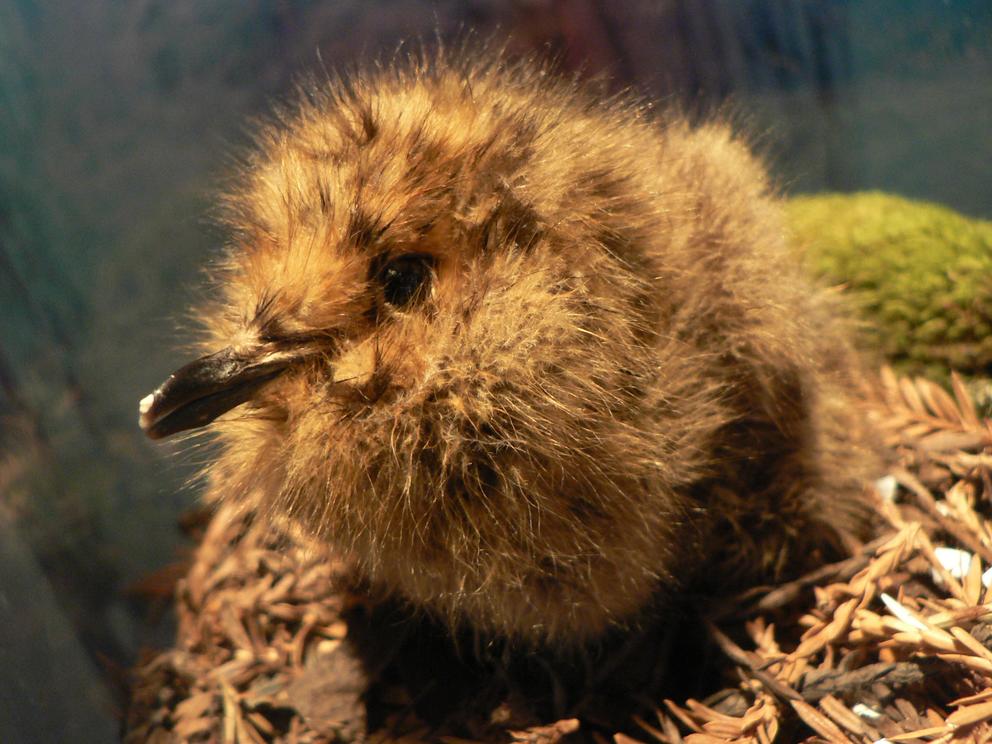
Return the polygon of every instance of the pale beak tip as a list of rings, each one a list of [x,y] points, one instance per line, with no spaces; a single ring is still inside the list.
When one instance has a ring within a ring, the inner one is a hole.
[[[147,428],[148,420],[148,415],[155,401],[155,393],[150,393],[139,401],[139,424],[143,429]]]

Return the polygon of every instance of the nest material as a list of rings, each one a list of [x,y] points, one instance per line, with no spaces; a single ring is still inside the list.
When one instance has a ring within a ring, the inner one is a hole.
[[[571,734],[594,741],[726,742],[817,741],[839,742],[982,741],[992,738],[992,568],[992,467],[992,423],[980,420],[964,386],[954,377],[953,396],[931,381],[901,378],[883,369],[877,418],[899,462],[874,490],[879,512],[886,525],[880,537],[853,557],[792,582],[720,600],[706,615],[700,631],[716,650],[717,685],[705,700],[675,696],[620,701],[632,687],[609,688],[595,714],[586,706],[578,717],[540,718],[551,706],[531,705],[526,690],[504,674],[481,680],[478,667],[467,672],[463,655],[447,653],[444,641],[420,646],[410,656],[410,623],[370,604],[366,593],[349,591],[347,569],[298,537],[251,521],[250,515],[221,507],[207,529],[188,575],[177,586],[179,630],[175,648],[145,658],[135,670],[125,741],[282,742],[466,740],[555,742]],[[424,721],[425,698],[461,700],[448,708],[433,702],[434,719]],[[658,663],[677,684],[680,671],[660,656]],[[625,673],[607,654],[596,663]]]

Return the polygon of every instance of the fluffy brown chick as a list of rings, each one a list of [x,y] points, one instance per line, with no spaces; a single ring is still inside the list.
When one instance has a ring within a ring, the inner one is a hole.
[[[217,301],[203,310],[205,356],[179,370],[141,404],[141,425],[154,439],[209,423],[221,447],[208,475],[213,496],[253,504],[263,518],[287,518],[350,559],[367,580],[452,623],[523,641],[575,645],[637,620],[661,598],[690,585],[767,579],[818,560],[863,526],[862,483],[874,464],[851,395],[858,363],[829,296],[810,285],[786,246],[779,207],[763,167],[723,124],[699,126],[556,79],[544,68],[497,59],[488,63],[426,58],[352,77],[348,83],[313,80],[262,134],[227,202],[232,239],[216,279]]]

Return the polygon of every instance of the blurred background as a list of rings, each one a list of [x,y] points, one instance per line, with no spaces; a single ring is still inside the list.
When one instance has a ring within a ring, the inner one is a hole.
[[[72,742],[112,740],[125,671],[142,646],[168,645],[172,631],[166,600],[192,543],[180,528],[180,515],[195,504],[195,458],[146,441],[136,426],[136,403],[183,360],[184,312],[195,298],[202,268],[224,240],[208,219],[212,193],[257,117],[288,92],[296,76],[319,65],[339,69],[394,52],[402,42],[455,40],[467,30],[505,36],[513,53],[557,56],[565,70],[608,75],[615,85],[698,112],[731,111],[769,160],[786,193],[878,189],[940,202],[975,217],[992,218],[992,5],[986,0],[628,0],[247,0],[235,3],[218,0],[0,0],[0,670],[0,741],[57,741],[73,726]]]

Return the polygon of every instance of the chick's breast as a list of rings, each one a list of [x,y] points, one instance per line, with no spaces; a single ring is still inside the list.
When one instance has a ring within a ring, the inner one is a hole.
[[[697,127],[622,100],[606,100],[527,65],[430,60],[355,77],[347,85],[316,80],[265,130],[226,202],[232,241],[218,275],[219,300],[203,311],[208,366],[180,372],[143,406],[143,425],[162,432],[212,422],[222,448],[209,473],[213,496],[251,504],[265,518],[289,520],[351,559],[368,580],[452,622],[528,641],[581,642],[642,616],[647,607],[710,575],[735,581],[770,577],[833,549],[861,524],[860,483],[874,462],[848,393],[857,377],[857,360],[825,294],[809,285],[784,244],[778,206],[762,168],[722,124]],[[191,394],[179,382],[206,375],[213,386]],[[220,359],[240,365],[218,373]]]

